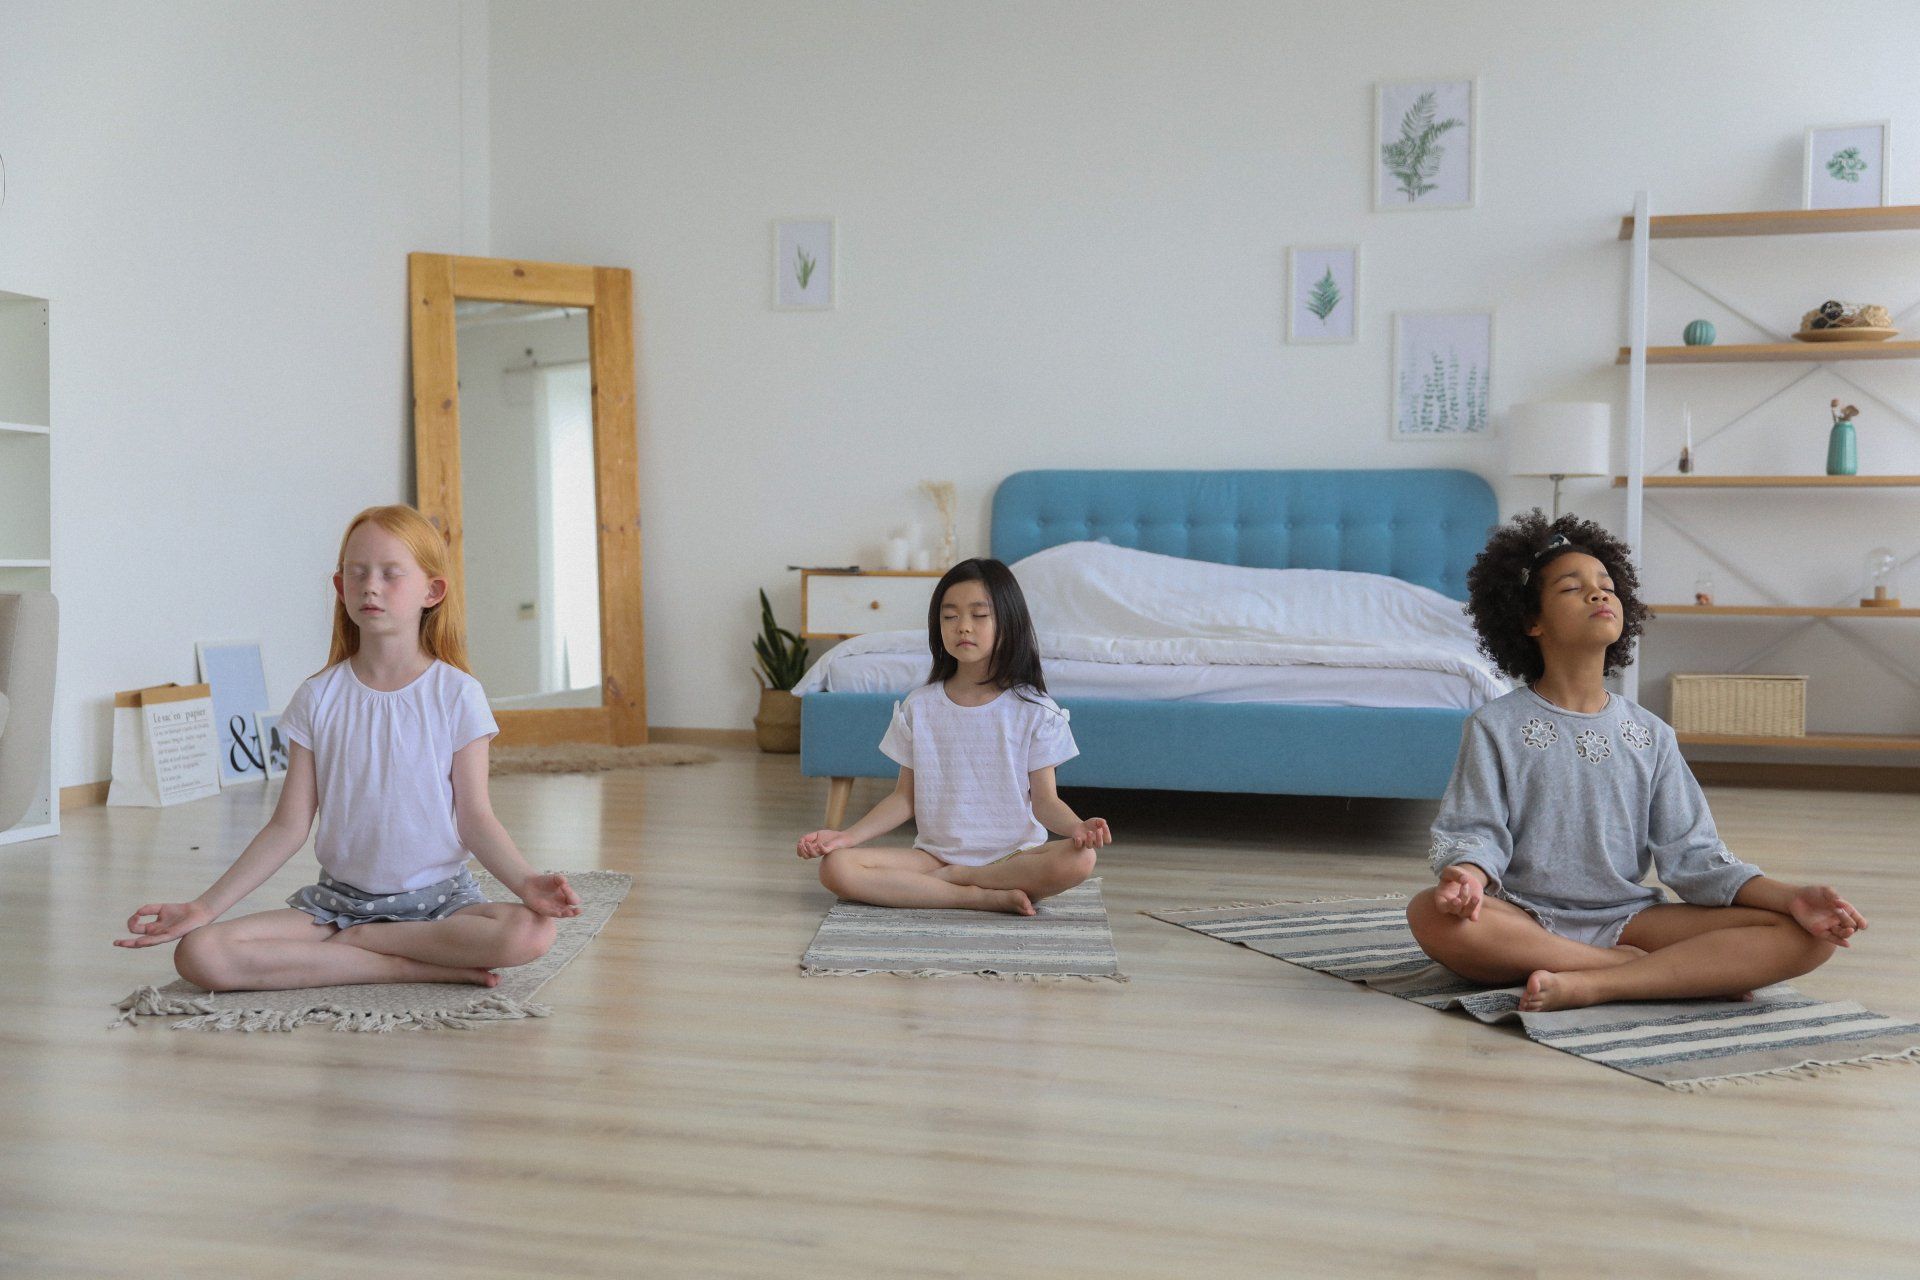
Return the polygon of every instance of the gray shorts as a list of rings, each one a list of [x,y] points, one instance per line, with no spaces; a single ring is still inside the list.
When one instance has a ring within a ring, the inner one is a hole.
[[[1621,935],[1628,923],[1641,912],[1663,900],[1636,900],[1628,903],[1598,907],[1567,907],[1538,904],[1507,892],[1495,892],[1494,896],[1523,910],[1549,932],[1571,940],[1602,948],[1619,946]]]
[[[489,902],[465,867],[455,876],[428,886],[396,894],[373,894],[322,874],[317,885],[304,886],[286,899],[287,905],[311,914],[317,923],[335,925],[342,929],[374,921],[418,922],[441,919],[465,907]]]

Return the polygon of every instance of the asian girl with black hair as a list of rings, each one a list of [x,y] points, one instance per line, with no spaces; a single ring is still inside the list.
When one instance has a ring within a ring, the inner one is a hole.
[[[1055,768],[1078,753],[1065,712],[1046,694],[1035,633],[1024,597],[1010,570],[996,559],[969,559],[956,565],[941,578],[930,601],[927,632],[933,665],[927,682],[897,702],[880,750],[902,766],[895,790],[846,830],[819,829],[800,838],[796,851],[802,859],[821,859],[820,881],[842,898],[883,906],[975,909],[1033,915],[1035,901],[1064,892],[1087,879],[1111,833],[1104,818],[1081,819],[1056,793]],[[919,833],[912,849],[864,847],[912,817]]]

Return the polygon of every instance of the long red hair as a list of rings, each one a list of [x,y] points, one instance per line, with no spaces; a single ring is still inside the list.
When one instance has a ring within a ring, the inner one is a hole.
[[[446,541],[435,527],[411,505],[397,504],[366,508],[352,519],[342,539],[335,572],[343,573],[347,544],[355,530],[365,523],[372,522],[403,541],[426,576],[444,580],[447,590],[440,601],[422,611],[419,640],[424,653],[470,674],[467,651],[463,586],[454,570]],[[357,654],[360,644],[360,629],[350,616],[342,596],[336,591],[328,668]]]

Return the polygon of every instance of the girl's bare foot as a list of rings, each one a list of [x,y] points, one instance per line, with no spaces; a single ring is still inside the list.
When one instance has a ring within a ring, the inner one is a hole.
[[[475,985],[489,988],[497,986],[500,981],[500,975],[492,970],[481,968],[456,968],[396,958],[408,966],[396,980],[413,982]]]
[[[1025,916],[1035,915],[1035,909],[1025,890],[1013,890],[984,890],[977,909],[997,911]]]
[[[1531,974],[1518,1007],[1522,1012],[1543,1012],[1582,1007],[1597,1002],[1591,995],[1584,973],[1577,971],[1559,973],[1540,969]]]

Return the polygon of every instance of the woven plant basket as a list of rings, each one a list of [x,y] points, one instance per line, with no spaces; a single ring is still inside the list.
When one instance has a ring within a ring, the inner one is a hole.
[[[790,754],[800,751],[801,725],[801,699],[787,690],[762,688],[758,712],[754,720],[757,744],[762,752]]]
[[[1806,677],[1785,675],[1675,674],[1671,676],[1671,723],[1676,732],[1764,737],[1797,737],[1806,735]]]

